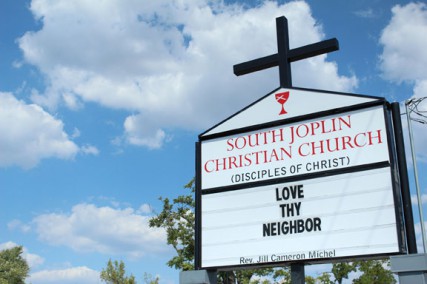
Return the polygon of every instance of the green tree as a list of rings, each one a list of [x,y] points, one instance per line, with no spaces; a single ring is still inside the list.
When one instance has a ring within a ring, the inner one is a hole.
[[[12,283],[17,284],[25,284],[25,279],[29,274],[29,267],[26,261],[22,256],[23,250],[22,246],[17,246],[12,248],[0,251],[0,284],[8,284]]]
[[[305,276],[305,283],[308,284],[314,284],[316,283],[316,279],[314,277],[310,276]]]
[[[154,279],[153,276],[151,274],[145,273],[144,274],[144,282],[147,284],[159,284],[160,278],[156,276]]]
[[[176,269],[189,270],[194,269],[194,236],[195,232],[194,228],[195,224],[195,216],[194,212],[195,206],[195,202],[193,197],[195,190],[193,178],[185,187],[186,189],[190,189],[190,194],[178,196],[170,202],[169,198],[159,198],[163,203],[163,209],[161,213],[150,219],[149,223],[150,227],[165,228],[167,233],[167,244],[171,245],[175,250],[177,255],[173,257],[167,263],[168,266]]]
[[[355,265],[359,271],[364,273],[358,278],[353,280],[353,283],[358,284],[392,284],[396,283],[394,276],[390,269],[387,268],[391,265],[389,259],[384,259],[380,260],[373,260],[361,261],[355,262]]]
[[[125,269],[125,265],[122,261],[118,262],[117,260],[113,262],[110,259],[107,264],[107,267],[101,271],[100,276],[101,280],[107,283],[108,284],[136,284],[136,281],[134,276],[133,275],[127,276],[125,276],[126,272]]]
[[[334,282],[330,279],[331,277],[330,273],[326,272],[323,273],[319,276],[317,278],[318,283],[321,284],[333,284]]]
[[[287,267],[282,267],[274,270],[272,274],[273,282],[275,284],[291,284],[291,270],[289,266],[285,266]],[[308,284],[312,284],[316,283],[316,279],[314,277],[310,276],[305,276],[305,283]]]
[[[350,262],[342,262],[338,263],[334,263],[332,267],[332,271],[331,271],[335,278],[335,281],[339,283],[340,284],[342,283],[343,279],[348,279],[349,274],[354,271],[356,270],[356,268],[354,264]]]
[[[286,284],[291,283],[291,276],[290,267],[283,267],[285,268],[276,269],[273,274],[274,283]]]
[[[235,271],[235,272],[237,283],[242,284],[248,284],[253,283],[251,280],[252,277],[256,275],[257,276],[265,276],[270,275],[273,271],[273,269],[271,268],[263,268],[261,269],[251,269]]]

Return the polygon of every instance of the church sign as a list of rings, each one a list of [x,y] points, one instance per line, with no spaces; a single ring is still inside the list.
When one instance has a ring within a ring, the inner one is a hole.
[[[401,225],[397,204],[396,186],[394,182],[391,132],[387,103],[381,98],[294,88],[279,88],[248,107],[199,136],[198,159],[198,173],[200,177],[199,202],[201,218],[200,223],[200,264],[202,268],[217,268],[272,265],[278,262],[298,262],[311,263],[374,256],[384,256],[403,252]],[[287,94],[287,102],[281,105],[276,98],[283,93]]]
[[[291,62],[339,49],[338,42],[334,39],[289,50],[289,44],[286,17],[276,18],[278,53],[233,66],[235,74],[241,75],[275,66],[279,67],[280,87],[200,135],[196,147],[196,230],[195,263],[196,269],[225,269],[315,263],[389,256],[406,252],[406,241],[403,226],[398,170],[396,160],[395,130],[391,118],[390,104],[380,97],[314,90],[292,87],[290,67]]]

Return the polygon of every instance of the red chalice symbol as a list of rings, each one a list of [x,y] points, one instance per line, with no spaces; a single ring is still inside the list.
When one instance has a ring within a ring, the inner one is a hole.
[[[282,108],[280,113],[278,114],[281,115],[285,114],[287,113],[284,108],[284,105],[287,100],[288,100],[289,96],[289,90],[288,92],[284,92],[275,94],[276,101],[281,104]]]

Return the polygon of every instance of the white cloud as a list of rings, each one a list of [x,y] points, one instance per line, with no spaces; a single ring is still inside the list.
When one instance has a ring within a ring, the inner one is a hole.
[[[417,205],[418,203],[418,199],[417,195],[411,195],[411,199],[412,205]],[[422,204],[423,204],[427,203],[427,194],[421,194],[421,200]]]
[[[418,252],[422,252],[424,251],[423,244],[423,239],[422,235],[421,224],[420,222],[416,222],[414,225],[415,228],[416,240]],[[427,223],[425,220],[424,223],[424,228],[427,228]]]
[[[72,159],[78,153],[79,149],[75,143],[69,140],[68,135],[63,131],[64,126],[62,122],[52,116],[37,105],[33,104],[28,104],[15,98],[11,93],[0,93],[0,148],[3,152],[0,156],[0,166],[4,167],[16,165],[25,168],[31,168],[38,164],[41,159],[53,157],[63,159]]]
[[[23,223],[19,220],[16,219],[11,221],[7,224],[8,229],[11,230],[19,230],[24,233],[26,233],[30,231],[31,230],[31,226],[27,224]]]
[[[153,210],[151,206],[151,205],[145,203],[143,204],[139,207],[138,212],[145,213],[143,214],[148,214],[153,212]]]
[[[28,279],[27,279],[29,283],[36,284],[46,284],[51,283],[72,284],[76,283],[83,284],[97,284],[102,283],[99,276],[99,272],[83,266],[81,267],[76,267],[64,269],[54,270],[44,270],[32,273]]]
[[[427,50],[425,47],[427,44],[427,38],[419,35],[427,34],[427,4],[421,3],[410,3],[404,6],[397,5],[392,8],[393,17],[381,33],[380,42],[383,46],[383,51],[380,57],[380,67],[384,78],[396,83],[406,82],[413,85],[413,91],[412,98],[421,98],[427,96]],[[425,146],[427,142],[427,133],[425,130],[426,125],[415,122],[412,122],[414,142],[417,155],[417,162],[427,162],[427,149]],[[427,111],[427,104],[423,102],[419,106],[419,110]],[[406,116],[403,127],[407,128]],[[406,140],[407,147],[409,149],[409,140]]]
[[[89,145],[85,145],[80,148],[80,149],[82,153],[89,155],[95,155],[95,156],[99,155],[99,151],[95,146]]]
[[[383,76],[387,79],[398,82],[406,81],[413,82],[427,80],[426,65],[427,67],[427,51],[425,47],[427,44],[427,38],[421,35],[427,34],[427,4],[421,3],[410,3],[404,6],[397,5],[392,8],[393,16],[389,23],[381,33],[380,42],[384,47],[383,51],[380,57],[380,66],[383,72]]]
[[[108,108],[129,110],[133,113],[123,124],[127,143],[158,149],[168,137],[165,128],[199,129],[209,127],[264,95],[278,86],[278,70],[271,70],[236,78],[232,72],[232,66],[237,63],[276,53],[275,17],[286,15],[289,21],[291,48],[322,40],[324,36],[322,29],[312,17],[309,6],[303,0],[280,5],[269,0],[253,8],[244,8],[237,4],[229,5],[205,0],[179,1],[162,0],[156,1],[124,1],[114,0],[104,1],[102,5],[84,0],[70,1],[59,1],[33,0],[30,11],[42,22],[41,30],[27,33],[18,40],[27,63],[37,66],[47,78],[47,89],[42,93],[34,91],[33,101],[53,109],[60,103],[77,110],[86,102],[95,102]],[[293,65],[294,85],[341,91],[351,91],[358,83],[354,76],[339,76],[336,63],[326,61],[326,56],[320,56]]]
[[[71,136],[72,138],[76,138],[80,137],[81,134],[79,129],[78,128],[74,128],[73,132]]]
[[[28,265],[29,265],[30,269],[32,269],[44,263],[44,258],[43,258],[38,255],[30,253],[28,251],[24,246],[23,249],[22,257],[26,260]],[[10,249],[19,245],[15,243],[10,241],[5,243],[0,243],[0,250],[9,249]]]
[[[370,19],[378,17],[372,8],[367,8],[367,9],[355,11],[354,14],[359,17],[367,19]]]
[[[62,121],[56,118],[44,110],[38,104],[27,104],[23,101],[17,99],[13,94],[9,93],[0,92],[0,149],[2,149],[2,155],[0,155],[0,167],[18,166],[27,169],[34,167],[43,159],[50,158],[56,158],[69,160],[73,159],[79,153],[89,155],[98,155],[99,151],[95,146],[87,145],[80,147],[73,142],[64,130],[64,125]],[[72,137],[78,137],[80,134],[79,130],[75,128]]]
[[[126,135],[126,138],[129,143],[134,145],[145,146],[152,149],[160,148],[167,134],[161,129],[155,127],[149,119],[144,119],[143,115],[133,115],[127,117],[124,123],[124,127]]]
[[[411,115],[411,122],[413,142],[415,152],[416,156],[416,160],[417,164],[427,162],[427,149],[425,146],[427,143],[427,139],[426,124],[420,123],[414,120],[414,118],[421,119],[425,119],[418,116],[413,113],[410,109]],[[404,136],[406,157],[407,161],[408,169],[412,171],[413,169],[411,142],[409,136],[409,130],[407,116],[405,107],[403,102],[401,105],[401,113],[405,114],[402,118],[402,123]],[[422,102],[419,106],[420,111],[425,106],[425,102]]]
[[[117,209],[109,207],[97,207],[92,204],[78,204],[73,207],[71,213],[58,213],[42,214],[33,219],[40,240],[55,246],[67,246],[79,252],[95,252],[107,254],[124,255],[135,258],[138,258],[148,253],[152,253],[161,252],[166,250],[166,235],[164,230],[155,228],[150,228],[148,222],[150,217],[138,214],[133,208]]]

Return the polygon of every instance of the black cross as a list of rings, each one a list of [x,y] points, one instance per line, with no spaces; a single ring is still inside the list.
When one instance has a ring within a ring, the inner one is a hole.
[[[234,74],[238,76],[258,71],[277,66],[279,66],[280,86],[283,87],[292,87],[291,67],[290,63],[296,61],[326,53],[338,50],[339,48],[338,40],[335,38],[297,48],[293,49],[289,49],[289,40],[287,19],[283,16],[276,19],[276,25],[277,39],[278,53],[257,59],[242,63],[233,66]]]

